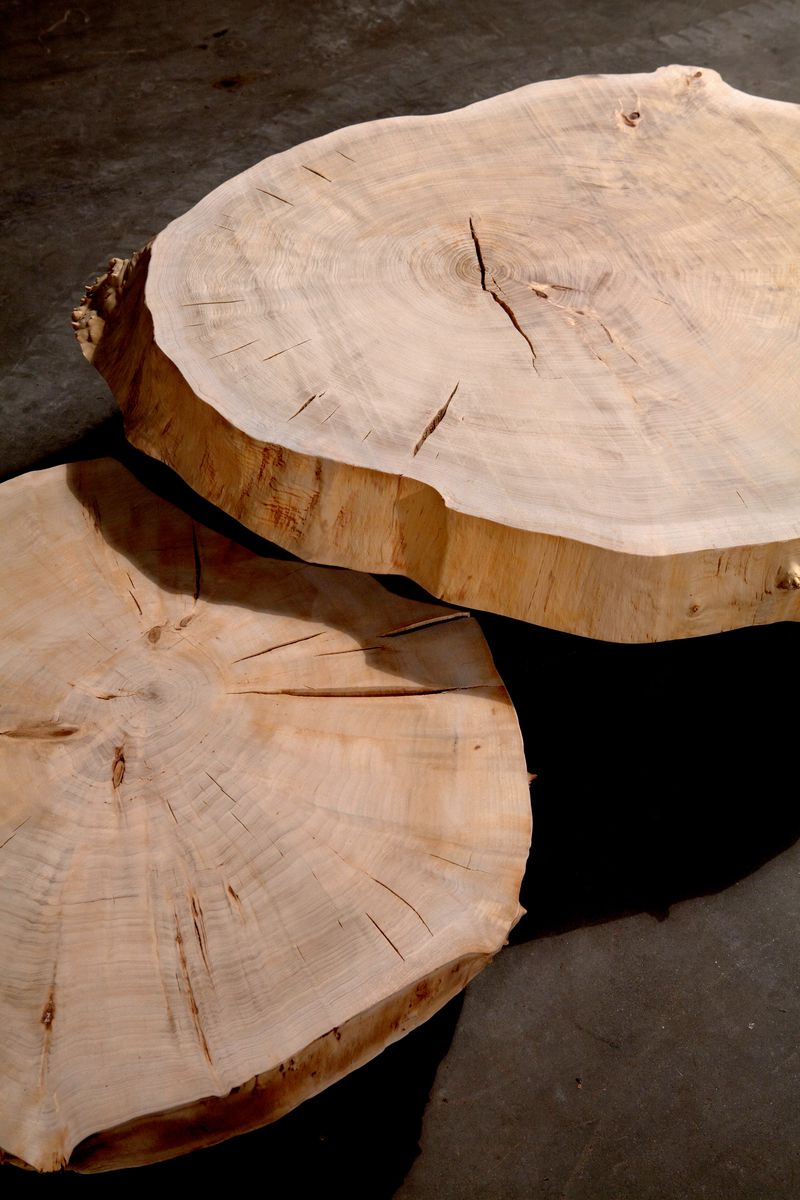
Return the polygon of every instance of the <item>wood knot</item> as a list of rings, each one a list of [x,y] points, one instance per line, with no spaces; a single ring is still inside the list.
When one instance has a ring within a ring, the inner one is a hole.
[[[782,574],[777,583],[777,588],[786,591],[794,591],[800,589],[800,565],[792,563],[787,571]]]
[[[119,746],[115,748],[115,754],[112,766],[112,784],[114,789],[118,789],[123,781],[125,770],[124,746]]]

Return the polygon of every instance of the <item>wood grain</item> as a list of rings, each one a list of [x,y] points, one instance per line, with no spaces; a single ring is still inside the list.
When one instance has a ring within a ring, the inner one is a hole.
[[[618,641],[660,640],[797,617],[800,607],[800,302],[800,108],[739,93],[708,69],[672,65],[652,73],[541,82],[446,115],[389,119],[338,131],[265,160],[222,186],[162,232],[134,268],[119,260],[75,315],[78,337],[123,407],[129,437],[242,522],[305,558],[365,570],[407,573],[439,597],[581,634]]]
[[[151,1162],[269,1121],[356,1067],[433,1013],[492,958],[520,913],[518,895],[530,837],[530,804],[519,727],[478,626],[465,612],[400,598],[369,577],[256,554],[209,530],[146,490],[117,463],[102,460],[28,475],[0,487],[0,962],[0,1145],[7,1157],[40,1169],[100,1170]]]

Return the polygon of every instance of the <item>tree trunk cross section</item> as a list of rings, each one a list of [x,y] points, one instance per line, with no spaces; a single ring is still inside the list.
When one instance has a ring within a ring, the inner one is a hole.
[[[143,487],[116,462],[103,460],[28,474],[0,486],[0,963],[0,1155],[43,1170],[103,1170],[152,1162],[266,1123],[361,1064],[435,1012],[493,957],[520,914],[518,895],[530,840],[531,808],[519,727],[478,625],[463,611],[396,596],[370,577],[256,554],[205,528]]]
[[[540,82],[448,114],[388,119],[340,130],[267,159],[224,184],[161,233],[135,264],[117,261],[76,313],[77,336],[120,400],[131,441],[174,467],[196,490],[255,530],[307,559],[370,571],[404,573],[447,600],[598,638],[620,641],[657,641],[798,617],[800,579],[800,107],[736,92],[711,70],[673,65],[652,73]]]

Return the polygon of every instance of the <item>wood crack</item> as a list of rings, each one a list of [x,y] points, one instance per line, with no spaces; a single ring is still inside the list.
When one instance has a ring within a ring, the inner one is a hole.
[[[232,665],[259,657],[270,653],[276,650],[314,639],[322,635],[323,630],[318,632],[272,645],[264,649],[242,657],[232,661]]]
[[[248,342],[211,356],[210,357],[209,361],[222,357],[248,347],[261,339],[257,338]]]
[[[325,657],[346,655],[356,653],[367,653],[386,650],[386,647],[376,646],[359,646],[341,650],[317,653],[314,657]]]
[[[130,584],[129,593],[141,617],[143,615],[143,611],[135,593],[135,584],[132,577],[129,572],[125,572]]]
[[[268,190],[256,186],[256,190],[257,190],[272,197],[289,206],[294,206],[293,203],[280,196],[275,193]]]
[[[63,739],[78,733],[80,727],[56,722],[44,721],[21,725],[0,731],[0,737],[7,737],[13,739],[30,739],[50,741]]]
[[[233,804],[237,803],[236,799],[222,786],[216,778],[206,771],[204,772],[207,776]]]
[[[302,341],[294,344],[270,355],[263,359],[262,362],[267,362],[291,350],[308,343],[312,339],[306,339]]]
[[[287,688],[270,690],[248,689],[228,692],[227,695],[240,695],[287,696],[309,698],[369,698],[418,697],[503,686],[499,684],[481,683],[478,684],[436,688],[398,688],[392,689],[372,687],[334,688],[313,689]]]
[[[405,957],[394,943],[388,936],[375,919],[367,911],[366,915],[378,931],[391,947],[398,956],[405,962]]]
[[[209,974],[211,974],[211,968],[208,956],[207,937],[203,913],[198,898],[192,894],[190,900],[192,911],[193,923],[198,944],[204,964]]]
[[[351,869],[365,876],[389,892],[404,904],[412,910],[431,936],[433,936],[433,932],[428,924],[413,904],[383,881],[379,879],[366,869],[356,865],[339,853],[330,842],[325,842],[327,846],[338,859]]]
[[[200,1012],[191,980],[182,936],[179,927],[177,914],[175,914],[175,941],[178,949],[182,980],[185,987],[186,995],[193,1023],[199,1044],[209,1065],[213,1065],[212,1057],[201,1021]],[[181,983],[180,975],[177,980]]]
[[[299,415],[320,395],[325,393],[313,394],[288,418],[289,422]]]
[[[458,389],[460,380],[458,381],[445,402],[436,412],[423,431],[413,449],[412,456],[416,456],[429,437],[432,435],[444,418],[453,399]]]
[[[179,305],[181,307],[206,306],[242,303],[244,299],[218,299],[216,300],[184,302]]]
[[[449,858],[436,854],[432,852],[428,852],[430,857],[432,857],[458,867],[464,870],[472,871],[476,871],[480,873],[490,873],[483,870],[483,868],[473,867],[469,863],[465,864]]]
[[[531,365],[538,374],[536,363],[537,354],[531,340],[521,326],[510,304],[499,296],[500,286],[492,276],[491,281],[498,291],[488,287],[486,281],[487,271],[479,239],[471,216],[469,222],[470,233],[474,244],[481,277],[481,287],[506,314],[514,328],[525,341],[531,353]]]
[[[332,182],[332,180],[321,172],[310,167],[304,164],[300,165],[307,171],[319,177],[328,182]]]
[[[376,635],[380,638],[393,638],[410,635],[442,623],[468,618],[471,614],[466,611],[448,612],[448,613],[419,621]]]
[[[40,1020],[44,1028],[42,1044],[40,1067],[40,1084],[43,1088],[47,1074],[52,1034],[52,1026],[56,1012],[54,997],[55,985],[55,972],[50,992],[44,1005]]]
[[[201,594],[202,570],[202,565],[195,523],[192,521],[192,540],[194,571],[194,588],[193,595],[196,604]]]
[[[3,849],[14,837],[17,833],[31,818],[30,816],[18,824],[0,845],[0,849]]]

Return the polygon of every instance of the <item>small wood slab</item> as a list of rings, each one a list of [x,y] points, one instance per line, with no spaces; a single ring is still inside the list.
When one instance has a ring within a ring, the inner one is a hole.
[[[527,776],[516,717],[476,622],[463,612],[400,598],[366,576],[258,555],[209,530],[145,489],[117,462],[103,460],[26,475],[0,487],[0,963],[0,1142],[6,1157],[39,1169],[103,1170],[155,1161],[269,1122],[367,1060],[436,1011],[490,960],[513,926],[531,832]]]
[[[372,571],[406,573],[439,597],[615,642],[661,640],[798,617],[800,610],[800,107],[736,92],[713,71],[673,65],[650,74],[587,77],[538,83],[442,116],[387,119],[338,131],[267,159],[223,185],[165,230],[134,268],[118,261],[76,314],[77,335],[123,407],[130,440],[175,468],[194,489],[257,531],[305,558]]]

